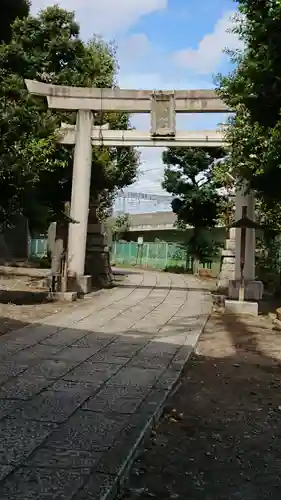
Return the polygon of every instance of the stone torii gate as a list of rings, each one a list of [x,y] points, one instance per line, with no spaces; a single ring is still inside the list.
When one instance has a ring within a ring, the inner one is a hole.
[[[92,145],[119,146],[157,146],[161,147],[204,146],[222,146],[224,141],[223,136],[220,132],[176,132],[176,113],[222,113],[231,111],[213,90],[197,90],[163,91],[107,89],[91,88],[81,88],[52,85],[26,79],[26,85],[30,93],[34,95],[45,96],[51,109],[77,111],[76,127],[63,126],[61,130],[62,134],[60,142],[67,144],[75,144],[70,217],[79,223],[70,226],[68,244],[68,267],[70,275],[74,276],[78,279],[84,275],[88,219],[92,158]],[[109,130],[105,127],[94,127],[94,114],[103,112],[151,113],[151,130],[147,133],[131,130],[125,131],[121,130],[113,131]]]

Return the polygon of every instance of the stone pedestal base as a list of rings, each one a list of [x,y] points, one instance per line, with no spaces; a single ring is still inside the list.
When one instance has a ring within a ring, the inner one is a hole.
[[[245,280],[245,300],[253,300],[258,301],[262,299],[264,291],[264,284],[260,281],[249,280]],[[237,300],[239,296],[240,280],[230,280],[228,288],[228,295],[229,299],[233,299]]]
[[[229,280],[233,280],[235,277],[235,252],[234,250],[230,248],[225,248],[227,249],[222,250],[222,258],[221,269],[218,281],[218,287],[220,290],[225,289],[227,290],[229,282]],[[230,246],[231,240],[226,240],[226,247]]]
[[[247,315],[258,316],[258,303],[256,302],[243,301],[235,300],[225,300],[225,310],[234,314],[245,314]]]
[[[86,260],[85,267],[86,273],[92,276],[92,287],[103,288],[112,286],[113,282],[113,275],[111,270],[109,249],[107,245],[106,233],[105,230],[104,225],[99,222],[96,213],[97,204],[92,204],[90,208],[89,217],[87,241]]]
[[[75,292],[57,292],[53,294],[53,299],[57,301],[64,302],[73,302],[77,300],[77,293]]]

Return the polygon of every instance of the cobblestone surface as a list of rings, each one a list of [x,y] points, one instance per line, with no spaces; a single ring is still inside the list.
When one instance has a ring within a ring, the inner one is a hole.
[[[94,298],[87,306],[46,318],[41,323],[12,332],[0,338],[0,498],[4,500],[54,499],[61,500],[96,500],[114,497],[118,490],[119,479],[133,452],[145,432],[153,423],[196,343],[211,309],[211,298],[195,278],[155,272],[134,272],[117,287]]]

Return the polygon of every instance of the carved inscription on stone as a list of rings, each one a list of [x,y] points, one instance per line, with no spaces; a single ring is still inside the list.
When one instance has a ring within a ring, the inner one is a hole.
[[[167,137],[175,136],[176,131],[175,108],[175,98],[173,93],[163,92],[160,92],[152,94],[151,99],[151,135],[156,138]]]

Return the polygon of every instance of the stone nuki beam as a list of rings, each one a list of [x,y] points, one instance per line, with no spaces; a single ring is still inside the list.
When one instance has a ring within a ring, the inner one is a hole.
[[[174,137],[170,138],[154,138],[147,132],[132,130],[123,131],[121,130],[108,130],[107,125],[102,127],[93,127],[92,132],[92,145],[96,146],[119,147],[129,147],[129,146],[144,147],[222,147],[226,145],[223,133],[219,131],[188,131],[178,131]],[[59,142],[62,144],[75,144],[75,126],[63,124],[60,130],[61,135]]]
[[[31,80],[25,80],[26,85],[29,92],[34,95],[39,95],[47,97],[49,107],[54,109],[77,110],[88,110],[109,112],[150,113],[151,111],[152,96],[156,93],[165,95],[169,94],[174,96],[175,104],[175,111],[178,113],[226,113],[231,112],[231,110],[218,96],[214,90],[186,90],[164,91],[141,90],[108,89],[73,87],[63,86],[47,84]]]

